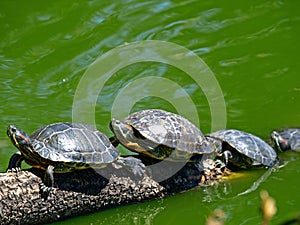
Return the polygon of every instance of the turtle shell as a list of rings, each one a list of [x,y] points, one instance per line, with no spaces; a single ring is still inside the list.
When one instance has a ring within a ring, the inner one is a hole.
[[[163,159],[167,157],[175,150],[176,150],[184,154],[188,153],[191,154],[200,154],[213,152],[214,150],[209,144],[200,130],[188,120],[177,114],[158,109],[150,109],[148,110],[139,111],[130,115],[123,120],[123,123],[127,124],[133,127],[135,131],[137,131],[141,137],[141,140],[138,144],[148,152],[151,157]],[[166,154],[162,154],[162,151],[169,152]]]
[[[300,151],[300,128],[290,128],[288,129],[287,129],[279,131],[273,131],[271,138],[276,149],[283,151],[293,150],[297,150]],[[280,142],[284,142],[285,143],[280,143]]]
[[[55,162],[74,163],[97,164],[108,163],[113,161],[119,157],[119,151],[113,147],[109,140],[104,134],[88,125],[73,123],[55,123],[41,128],[33,133],[30,137],[32,141],[32,148],[43,158]]]
[[[276,152],[273,148],[264,141],[258,137],[252,134],[237,130],[231,129],[226,130],[220,130],[216,132],[209,134],[208,137],[218,139],[224,142],[230,146],[239,153],[251,159],[252,165],[263,165],[271,167],[278,161]],[[247,164],[249,161],[241,161],[239,165]],[[241,156],[240,159],[244,159]],[[222,149],[223,151],[227,149]]]

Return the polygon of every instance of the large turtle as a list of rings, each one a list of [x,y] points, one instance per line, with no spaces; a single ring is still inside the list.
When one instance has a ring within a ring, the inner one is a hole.
[[[291,128],[280,131],[273,131],[271,135],[271,139],[276,150],[285,152],[283,151],[295,150],[300,151],[300,128]]]
[[[115,136],[111,139],[115,146],[120,143],[130,150],[141,154],[151,159],[164,160],[164,159],[174,161],[188,161],[199,162],[204,154],[210,154],[214,153],[214,149],[206,139],[200,130],[196,126],[186,119],[179,115],[159,109],[149,109],[136,112],[130,115],[121,121],[114,119],[113,118],[110,124],[111,128]]]
[[[39,129],[29,136],[26,133],[12,125],[8,126],[7,133],[12,142],[20,151],[11,156],[7,172],[14,171],[19,171],[21,167],[21,163],[24,159],[25,162],[33,167],[42,169],[46,171],[44,180],[44,184],[49,187],[53,187],[53,173],[63,173],[86,168],[93,167],[101,168],[114,161],[120,159],[118,150],[111,144],[109,140],[104,134],[88,125],[75,123],[61,122],[63,123],[56,123],[45,126]],[[138,165],[131,162],[127,163],[135,172],[139,173],[138,169]],[[128,159],[122,158],[125,162]]]
[[[249,168],[249,167],[262,165],[268,167],[272,167],[278,162],[278,158],[276,153],[274,149],[261,139],[255,135],[245,132],[233,129],[224,130],[220,130],[210,134],[206,135],[207,139],[215,146],[217,152],[225,157],[225,163],[228,167],[232,166],[234,168]]]

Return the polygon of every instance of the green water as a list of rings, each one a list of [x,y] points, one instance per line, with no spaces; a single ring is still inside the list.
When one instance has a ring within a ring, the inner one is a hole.
[[[30,133],[41,126],[58,121],[71,121],[73,101],[79,82],[89,65],[102,55],[120,45],[136,41],[157,40],[172,42],[189,49],[202,58],[213,72],[221,88],[226,104],[226,127],[239,129],[251,132],[266,139],[273,128],[300,126],[300,72],[299,56],[300,14],[298,1],[218,1],[214,3],[210,1],[113,1],[50,1],[46,4],[39,1],[1,0],[0,5],[0,94],[1,98],[0,107],[1,116],[0,127],[0,171],[5,171],[9,157],[15,150],[6,136],[6,125],[14,124]],[[283,157],[289,162],[287,166],[272,173],[252,192],[238,195],[251,187],[266,171],[262,170],[244,171],[241,176],[214,187],[199,188],[160,200],[147,202],[104,211],[90,215],[68,219],[64,224],[202,224],[208,216],[216,207],[225,210],[228,224],[259,224],[259,190],[266,189],[277,200],[278,212],[273,221],[276,224],[300,212],[299,181],[300,171],[299,154],[287,154]],[[194,103],[198,113],[202,132],[210,133],[212,120],[209,101],[197,83],[181,70],[172,66],[156,62],[142,62],[130,65],[113,74],[105,84],[99,95],[95,109],[95,118],[98,128],[108,135],[112,134],[108,127],[114,101],[120,91],[125,88],[137,78],[154,76],[167,79],[183,87]],[[132,106],[132,111],[148,108],[160,108],[176,112],[179,109],[165,99],[151,93],[146,97],[139,100]],[[147,94],[147,82],[133,87],[132,96],[128,96],[125,105],[134,97]],[[158,92],[165,93],[170,91],[169,87],[160,87]],[[177,102],[182,96],[174,93],[172,101]],[[182,108],[189,107],[183,103]]]

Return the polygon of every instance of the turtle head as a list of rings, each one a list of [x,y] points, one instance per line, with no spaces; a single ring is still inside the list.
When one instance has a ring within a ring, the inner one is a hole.
[[[10,138],[12,142],[19,150],[23,152],[25,148],[27,151],[31,149],[31,140],[29,136],[26,133],[12,125],[9,125],[7,129],[7,134],[9,138]]]
[[[274,131],[273,131],[271,135],[271,137],[272,141],[275,146],[276,149],[283,152],[286,151],[290,150],[291,148],[289,143],[287,139],[283,138],[278,132]]]
[[[121,121],[114,119],[112,119],[110,123],[110,127],[113,132],[118,140],[123,144],[124,143],[128,142],[128,139],[132,139],[130,138],[133,134],[133,127],[128,124],[125,123]]]
[[[126,147],[138,152],[140,152],[140,148],[138,142],[139,144],[140,140],[145,139],[145,137],[131,125],[115,119],[112,119],[111,123],[110,121],[110,127],[113,132],[114,133],[116,138],[120,143]]]

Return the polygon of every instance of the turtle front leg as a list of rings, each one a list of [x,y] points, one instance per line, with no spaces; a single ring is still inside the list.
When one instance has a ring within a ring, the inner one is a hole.
[[[49,165],[46,170],[45,173],[44,179],[42,184],[40,185],[40,189],[43,195],[45,195],[46,199],[48,197],[51,191],[53,186],[54,186],[54,177],[53,173],[54,169],[54,166],[50,165]]]
[[[44,179],[44,183],[47,187],[51,187],[50,188],[54,186],[54,177],[53,173],[54,169],[54,166],[50,165],[47,167],[47,171],[46,169]]]
[[[227,165],[229,163],[229,159],[232,159],[233,157],[233,156],[230,150],[226,150],[220,153],[217,153],[217,157],[222,159],[224,164]]]
[[[225,150],[222,154],[224,158],[225,164],[226,166],[228,164],[229,160],[229,159],[233,158],[232,154],[229,150]]]
[[[24,159],[24,158],[21,153],[22,152],[18,152],[14,153],[11,157],[9,161],[8,167],[6,171],[7,172],[17,172],[21,170],[21,164]]]

